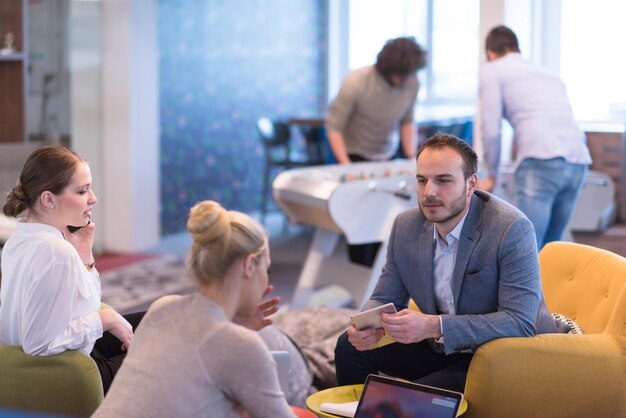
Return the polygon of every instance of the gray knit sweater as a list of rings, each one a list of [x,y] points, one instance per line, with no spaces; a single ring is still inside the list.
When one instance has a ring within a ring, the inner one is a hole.
[[[279,385],[275,363],[265,345],[256,332],[234,324],[226,318],[222,309],[212,301],[198,293],[184,296],[165,296],[153,304],[140,324],[123,365],[117,374],[109,391],[94,417],[212,417],[216,418],[239,417],[244,409],[252,417],[262,417],[273,418],[294,416],[285,399]]]
[[[412,76],[400,87],[392,87],[376,71],[374,66],[368,66],[349,73],[345,79],[338,94],[329,107],[326,122],[327,131],[335,131],[343,134],[348,154],[357,154],[367,159],[381,161],[390,159],[396,152],[398,145],[398,136],[394,135],[401,124],[413,122],[414,110],[419,84],[416,76]]]

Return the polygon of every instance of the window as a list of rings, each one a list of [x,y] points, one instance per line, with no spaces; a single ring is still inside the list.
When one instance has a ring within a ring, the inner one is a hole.
[[[479,14],[479,2],[475,0],[436,0],[432,1],[433,8],[432,31],[432,51],[431,64],[432,70],[431,99],[436,100],[447,99],[448,101],[465,99],[469,100],[475,97],[477,90],[478,56],[479,46],[478,32]]]
[[[626,55],[619,52],[621,43],[626,37],[626,26],[623,21],[626,14],[626,3],[612,0],[596,0],[592,2],[585,0],[569,0],[561,2],[561,36],[560,67],[561,75],[567,87],[573,110],[577,119],[591,121],[606,121],[625,122],[626,113]]]
[[[473,102],[477,89],[479,0],[388,0],[384,2],[377,0],[351,0],[349,6],[349,54],[348,65],[350,70],[374,63],[377,55],[386,40],[400,36],[414,36],[417,40],[428,52],[428,67],[419,73],[421,85],[419,100],[431,102]]]
[[[350,2],[349,11],[349,69],[352,70],[372,64],[376,61],[376,56],[387,40],[402,36],[414,36],[419,44],[426,48],[427,10],[427,0],[412,1],[408,0],[388,0],[383,2],[379,0],[354,0]]]

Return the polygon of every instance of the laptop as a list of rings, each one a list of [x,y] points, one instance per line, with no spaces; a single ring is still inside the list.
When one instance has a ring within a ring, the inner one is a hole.
[[[369,375],[365,383],[354,417],[359,418],[365,418],[382,416],[403,418],[407,417],[456,418],[463,399],[463,394],[461,393],[376,375]]]

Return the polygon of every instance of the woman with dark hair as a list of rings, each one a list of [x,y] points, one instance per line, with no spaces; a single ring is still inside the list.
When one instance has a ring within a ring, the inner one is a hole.
[[[58,146],[47,146],[35,150],[24,164],[19,181],[7,196],[3,208],[3,214],[12,217],[20,217],[16,230],[4,245],[1,262],[2,284],[0,291],[0,344],[22,346],[24,352],[31,355],[48,356],[71,350],[78,350],[92,357],[98,366],[106,392],[133,339],[133,329],[142,317],[140,313],[125,318],[109,307],[101,305],[100,281],[92,250],[96,226],[92,221],[92,209],[96,202],[89,165],[81,156],[66,148]]]

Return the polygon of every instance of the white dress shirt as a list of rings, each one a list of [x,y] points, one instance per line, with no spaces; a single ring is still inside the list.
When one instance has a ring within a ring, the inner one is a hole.
[[[501,148],[501,122],[504,117],[514,129],[515,168],[526,158],[549,159],[560,157],[573,164],[591,164],[591,158],[584,135],[577,125],[570,104],[565,85],[558,76],[525,60],[519,53],[509,53],[504,56],[487,63],[481,72],[479,93],[481,110],[481,131],[485,158],[490,176],[497,177]]]
[[[100,279],[95,268],[88,272],[74,246],[66,241],[60,231],[50,225],[19,222],[16,230],[4,246],[1,259],[2,283],[0,290],[0,345],[21,345],[27,354],[45,356],[75,349],[90,353],[96,340],[102,336],[103,330],[98,312],[101,300]]]

